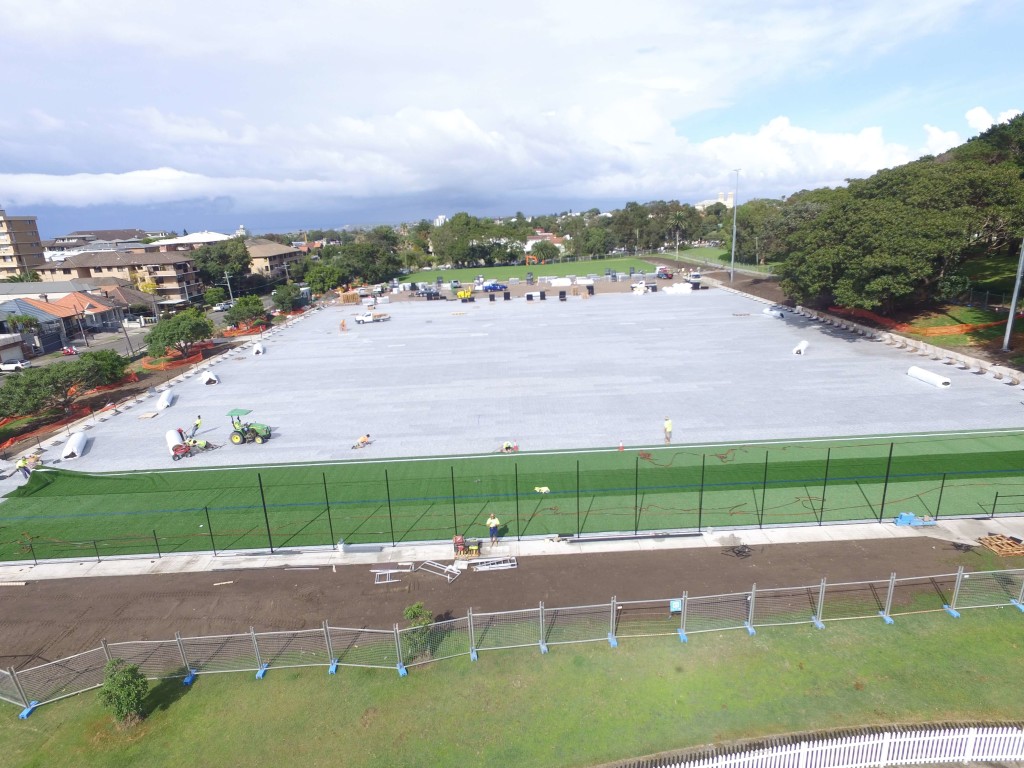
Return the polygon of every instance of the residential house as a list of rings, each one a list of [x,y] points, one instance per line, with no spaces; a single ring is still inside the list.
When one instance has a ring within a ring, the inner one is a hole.
[[[538,242],[545,241],[549,242],[557,246],[560,251],[564,250],[566,237],[560,237],[540,229],[534,229],[534,235],[527,236],[524,251],[530,253],[534,244]]]
[[[8,333],[20,333],[23,349],[21,356],[27,356],[32,353],[39,354],[54,352],[69,344],[76,335],[84,339],[85,334],[84,327],[76,324],[80,321],[80,313],[72,308],[50,303],[39,299],[17,298],[0,303],[0,322]],[[13,315],[32,317],[36,322],[36,328],[18,327],[8,319]]]
[[[45,261],[43,250],[38,230],[36,216],[9,216],[0,208],[0,280],[27,274],[38,269]]]

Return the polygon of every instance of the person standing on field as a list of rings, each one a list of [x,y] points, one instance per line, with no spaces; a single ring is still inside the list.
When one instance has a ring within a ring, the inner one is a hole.
[[[665,417],[663,426],[664,432],[665,444],[667,445],[671,443],[672,429],[672,421],[670,417]]]
[[[500,525],[500,520],[492,512],[486,522],[486,524],[489,530],[490,542],[492,546],[497,544],[498,538],[498,532]]]

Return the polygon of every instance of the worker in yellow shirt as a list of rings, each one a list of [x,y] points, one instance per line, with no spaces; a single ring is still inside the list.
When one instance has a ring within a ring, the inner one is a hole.
[[[672,421],[670,417],[665,417],[663,426],[665,443],[667,445],[671,443],[672,429]]]

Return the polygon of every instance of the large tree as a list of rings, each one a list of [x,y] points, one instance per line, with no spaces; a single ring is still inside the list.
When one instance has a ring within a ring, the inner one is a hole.
[[[250,257],[242,237],[237,237],[202,247],[192,252],[191,255],[202,280],[208,286],[225,280],[226,271],[232,280],[239,279],[249,271]]]
[[[239,298],[231,309],[224,316],[226,321],[232,324],[245,325],[251,325],[258,321],[266,318],[266,310],[259,296],[250,295]]]
[[[145,337],[148,354],[152,357],[163,357],[169,349],[177,350],[183,357],[188,357],[194,345],[212,337],[215,331],[212,321],[196,308],[190,308],[157,323]]]
[[[113,383],[122,378],[128,363],[127,359],[110,350],[82,353],[74,360],[57,362],[8,375],[0,392],[0,417],[40,413],[56,408],[68,411],[75,399],[94,387]]]

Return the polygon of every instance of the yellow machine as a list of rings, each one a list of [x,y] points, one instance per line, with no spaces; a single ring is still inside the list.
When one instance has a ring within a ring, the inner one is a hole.
[[[458,291],[456,295],[458,299],[468,299],[472,297],[472,290],[468,288],[465,288]]]

